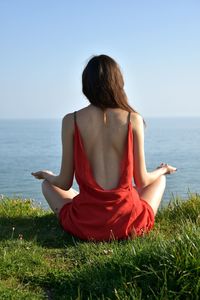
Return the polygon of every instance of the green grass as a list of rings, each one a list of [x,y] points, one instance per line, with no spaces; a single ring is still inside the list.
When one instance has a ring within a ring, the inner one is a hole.
[[[38,207],[30,200],[3,198],[0,202],[0,299],[51,299],[55,300],[70,299],[114,299],[118,300],[135,299],[199,299],[200,287],[200,228],[200,195],[189,195],[187,202],[175,199],[166,207],[161,209],[156,218],[155,227],[148,235],[127,241],[114,241],[110,243],[94,243],[84,242],[70,236],[61,229],[55,216],[50,212]]]

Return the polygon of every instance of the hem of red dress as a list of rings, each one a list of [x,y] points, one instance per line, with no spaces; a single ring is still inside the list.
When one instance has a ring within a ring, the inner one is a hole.
[[[155,218],[154,212],[152,207],[151,206],[145,199],[141,198],[139,199],[144,202],[145,202],[145,203],[151,211],[154,218]]]
[[[66,209],[66,206],[71,204],[72,203],[67,203],[63,205],[63,206],[60,210],[58,218],[59,222],[59,224],[63,230],[72,235],[78,238],[79,239],[87,241],[90,241],[90,238],[77,235],[65,229],[62,223],[63,217],[63,210]],[[148,202],[142,198],[139,199],[143,202],[148,209],[150,213],[151,224],[148,230],[149,231],[153,228],[155,221],[155,217],[154,212],[152,208]],[[96,242],[103,241],[109,241],[110,239],[111,238],[105,239],[94,239],[96,238],[92,239],[96,241]],[[117,240],[126,239],[130,237],[129,234],[127,235],[122,236],[124,237],[116,238]],[[138,236],[141,234],[135,233],[137,237]]]
[[[71,204],[71,202],[69,203],[67,203],[63,205],[59,212],[58,219],[60,226],[65,230],[62,224],[62,213],[64,209],[66,206]]]

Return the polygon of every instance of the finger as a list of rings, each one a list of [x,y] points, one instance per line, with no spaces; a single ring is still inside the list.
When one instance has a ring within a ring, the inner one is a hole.
[[[36,177],[39,176],[37,173],[33,173],[35,174],[31,174]]]
[[[38,179],[40,178],[40,176],[36,174],[33,174],[34,177]]]

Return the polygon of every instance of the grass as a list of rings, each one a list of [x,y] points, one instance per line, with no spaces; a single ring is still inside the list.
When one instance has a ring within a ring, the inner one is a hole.
[[[105,300],[114,299],[118,300],[139,299],[199,299],[200,289],[200,232],[199,228],[200,222],[200,195],[190,194],[187,201],[175,199],[158,213],[154,229],[148,235],[127,241],[114,241],[110,243],[94,243],[84,242],[70,236],[61,229],[56,218],[50,211],[46,211],[29,200],[3,198],[0,202],[0,299],[51,299],[55,300],[70,299],[100,299]]]

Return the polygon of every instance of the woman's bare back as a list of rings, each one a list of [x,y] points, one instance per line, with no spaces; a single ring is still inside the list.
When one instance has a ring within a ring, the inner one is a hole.
[[[81,135],[84,148],[91,167],[93,176],[98,185],[99,185],[104,189],[112,189],[117,187],[120,179],[120,163],[124,154],[127,139],[128,125],[128,112],[119,108],[113,109],[110,108],[106,109],[106,123],[104,123],[104,115],[102,110],[92,105],[90,105],[78,111],[77,112],[77,124]]]

